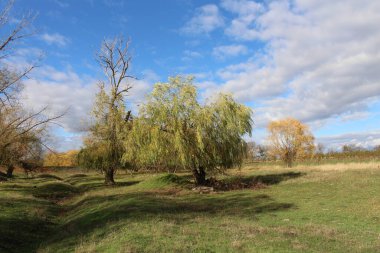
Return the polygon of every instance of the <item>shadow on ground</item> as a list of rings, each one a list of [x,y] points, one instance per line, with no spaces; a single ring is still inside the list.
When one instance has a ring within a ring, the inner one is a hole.
[[[63,198],[85,192],[91,189],[101,189],[105,185],[97,178],[82,176],[67,178],[63,180],[58,180],[52,177],[45,176],[35,181],[37,187],[32,182],[28,185],[14,183],[1,185],[0,190],[11,194],[12,192],[32,194],[41,198],[16,198],[8,197],[0,200],[0,211],[5,210],[9,215],[0,214],[0,252],[35,252],[43,241],[43,247],[57,243],[69,248],[75,248],[83,237],[99,230],[107,231],[107,227],[111,224],[113,229],[125,226],[130,222],[146,222],[154,224],[157,219],[169,220],[179,224],[191,223],[198,218],[225,216],[240,217],[251,219],[258,219],[261,214],[283,211],[296,208],[293,203],[279,202],[268,195],[248,191],[240,192],[226,192],[207,195],[191,194],[178,195],[172,188],[166,188],[146,189],[142,191],[132,192],[113,194],[110,190],[106,196],[87,196],[82,200],[69,206],[59,206],[51,197]],[[277,184],[283,181],[301,176],[301,173],[285,173],[257,176],[228,178],[222,181],[226,184],[234,185],[237,181],[247,189],[249,185],[261,183],[266,185]],[[139,181],[118,182],[114,188],[130,186],[139,183]],[[172,176],[165,176],[163,180],[176,181],[181,185],[184,181]],[[38,183],[49,178],[52,181],[39,187]]]
[[[64,207],[57,204],[59,200],[83,193],[90,189],[105,187],[99,180],[88,177],[72,177],[75,178],[81,178],[81,182],[77,181],[76,183],[83,183],[78,186],[69,183],[53,175],[43,174],[43,175],[28,179],[16,179],[0,184],[0,252],[36,252],[42,241],[44,241],[53,234],[57,232],[58,221],[57,217],[63,212]],[[138,183],[138,181],[118,182],[113,188],[129,186]]]
[[[197,218],[224,217],[229,216],[256,219],[262,214],[288,210],[296,207],[292,203],[278,202],[269,196],[264,194],[254,195],[250,192],[222,194],[218,194],[204,195],[194,194],[182,196],[169,195],[164,192],[151,192],[132,193],[109,196],[99,196],[85,199],[73,206],[68,214],[68,220],[58,229],[59,233],[52,239],[51,243],[63,243],[72,247],[78,244],[83,236],[90,235],[96,231],[104,231],[101,233],[107,233],[107,226],[111,226],[113,230],[126,226],[131,222],[146,222],[153,225],[157,219],[173,222],[179,226],[182,224],[193,223]],[[88,210],[86,213],[82,210]]]
[[[0,252],[35,252],[39,246],[42,240],[43,240],[54,231],[55,227],[51,220],[58,212],[58,207],[50,202],[41,199],[21,198],[0,198]]]
[[[209,180],[210,184],[215,190],[220,191],[240,190],[249,188],[252,189],[256,189],[265,188],[266,186],[278,184],[283,181],[284,181],[300,177],[306,175],[306,173],[294,172],[286,172],[288,173],[272,174],[265,175],[245,176],[240,176],[230,177],[225,179],[219,180],[211,179]]]

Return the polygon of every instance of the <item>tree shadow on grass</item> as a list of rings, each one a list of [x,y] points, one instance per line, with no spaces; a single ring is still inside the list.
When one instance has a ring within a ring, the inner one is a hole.
[[[0,218],[0,252],[18,253],[23,252],[36,252],[36,251],[40,245],[40,242],[45,239],[48,235],[52,233],[54,225],[51,225],[42,220],[38,219],[8,219],[4,220]]]
[[[56,237],[52,239],[51,243],[61,243],[75,247],[83,236],[90,235],[95,231],[107,234],[108,225],[112,225],[112,230],[127,226],[131,222],[151,223],[153,226],[157,220],[167,220],[173,222],[178,225],[192,223],[199,217],[206,219],[210,217],[226,216],[253,219],[258,219],[261,214],[283,211],[296,207],[292,203],[278,202],[269,196],[264,194],[254,195],[248,192],[238,192],[226,194],[198,195],[191,194],[184,196],[169,196],[160,192],[150,192],[132,193],[109,196],[99,196],[85,199],[71,207],[66,223],[59,227]]]
[[[0,188],[0,192],[12,192],[27,193],[32,193],[33,196],[46,199],[54,200],[54,197],[56,194],[58,199],[69,197],[79,193],[83,193],[89,190],[95,189],[108,188],[125,187],[133,185],[138,183],[141,181],[135,181],[117,182],[114,186],[109,186],[105,185],[103,181],[99,182],[99,180],[95,179],[86,181],[82,179],[82,181],[74,181],[76,182],[54,180],[38,181],[39,185],[21,183],[11,182],[4,183]],[[38,182],[36,181],[30,181],[30,183]],[[53,196],[51,198],[45,196],[49,196]]]
[[[0,219],[0,252],[8,252],[12,253],[27,252],[36,252],[39,246],[41,241],[54,231],[55,224],[50,221],[58,212],[57,206],[47,201],[38,199],[22,198],[0,198],[0,212],[1,210]]]
[[[244,177],[240,176],[232,177],[218,181],[213,182],[213,187],[217,190],[222,191],[235,190],[239,190],[249,188],[263,188],[267,186],[272,185],[279,184],[280,182],[300,177],[306,175],[306,173],[296,172],[289,172],[285,173],[274,174],[262,175],[246,176]]]
[[[84,192],[95,189],[107,189],[121,187],[125,187],[134,185],[139,183],[141,181],[132,181],[120,182],[116,182],[115,185],[110,185],[112,186],[106,185],[105,185],[103,181],[99,182],[98,180],[94,180],[90,182],[85,182],[81,184],[75,184],[76,187],[82,192]]]
[[[32,186],[28,185],[23,185],[12,183],[8,183],[3,185],[0,187],[0,192],[4,191],[5,192],[11,191],[14,192],[20,192],[27,191],[33,188]]]
[[[230,192],[206,195],[193,194],[176,196],[176,192],[170,192],[160,188],[153,190],[107,196],[98,196],[88,197],[64,210],[53,203],[42,199],[26,199],[8,198],[0,199],[0,209],[3,209],[11,215],[0,215],[0,252],[35,252],[44,240],[49,239],[43,246],[48,246],[52,244],[58,244],[66,248],[75,248],[84,236],[90,235],[94,232],[109,233],[108,225],[112,224],[112,229],[117,229],[126,225],[130,222],[147,222],[153,225],[158,219],[171,221],[178,225],[190,223],[200,217],[204,219],[221,216],[238,217],[258,220],[260,215],[297,208],[291,203],[279,202],[265,194],[259,194],[252,192]],[[262,182],[269,185],[300,176],[302,173],[285,173],[279,174],[239,178],[245,182]],[[91,189],[105,187],[98,179],[91,180],[83,178],[82,181],[73,184],[81,193]],[[11,191],[29,191],[35,189],[33,185],[27,186],[19,185],[6,190]],[[119,182],[115,187],[122,187],[137,184],[138,181]],[[65,213],[60,225],[51,222],[63,212]]]
[[[61,206],[57,205],[57,201],[70,196],[80,193],[85,192],[86,187],[76,187],[56,180],[50,181],[41,185],[34,185],[35,180],[31,179],[30,184],[11,182],[2,184],[0,188],[0,252],[36,252],[40,246],[41,242],[50,238],[52,234],[57,233],[57,228],[56,219],[65,209]],[[113,187],[120,187],[129,186],[138,183],[138,181],[129,181],[127,182],[121,182]],[[96,182],[91,183],[95,185],[88,185],[88,189],[97,187]],[[31,194],[37,198],[33,198],[27,197]],[[8,193],[3,198],[2,192]]]

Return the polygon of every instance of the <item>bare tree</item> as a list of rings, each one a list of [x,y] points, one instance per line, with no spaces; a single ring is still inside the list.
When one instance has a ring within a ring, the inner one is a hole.
[[[64,113],[53,116],[46,116],[47,107],[44,108],[36,112],[27,112],[20,106],[7,107],[3,107],[0,116],[0,166],[6,167],[7,173],[6,171],[7,177],[12,177],[13,171],[16,166],[22,167],[25,169],[31,161],[35,162],[37,157],[36,154],[37,147],[47,147],[43,142],[43,138],[47,131],[48,124],[53,123],[57,119],[63,116]]]
[[[22,87],[20,81],[26,77],[36,66],[35,64],[31,64],[22,70],[15,71],[10,69],[4,62],[7,58],[11,57],[18,42],[34,34],[34,30],[32,28],[32,24],[36,16],[31,12],[24,16],[13,25],[10,24],[10,12],[14,4],[14,0],[9,0],[5,5],[0,13],[0,28],[5,35],[0,40],[0,64],[1,62],[0,71],[0,98],[1,106],[11,103],[15,100],[17,100],[17,95]]]
[[[128,122],[131,120],[131,111],[126,111],[124,98],[132,87],[130,80],[136,78],[128,73],[132,57],[129,53],[129,40],[125,41],[120,36],[114,39],[104,41],[97,58],[107,78],[107,82],[100,82],[99,90],[94,108],[95,125],[91,128],[91,134],[86,142],[86,148],[80,154],[83,167],[84,166],[100,169],[105,176],[105,184],[115,184],[114,176],[118,168],[123,166],[121,159],[125,151],[123,140],[124,140]]]
[[[12,177],[14,166],[26,166],[27,161],[32,157],[35,157],[36,146],[45,146],[42,142],[42,137],[46,130],[47,124],[52,123],[57,119],[63,116],[63,114],[52,116],[47,116],[47,106],[36,112],[29,112],[24,109],[21,104],[19,95],[22,89],[22,82],[36,66],[34,63],[22,70],[16,70],[12,69],[6,64],[6,60],[12,57],[17,42],[33,34],[31,27],[34,17],[31,13],[23,17],[12,26],[10,19],[10,12],[15,1],[9,0],[0,12],[0,28],[4,37],[0,39],[0,167],[6,167],[7,171],[6,176]]]

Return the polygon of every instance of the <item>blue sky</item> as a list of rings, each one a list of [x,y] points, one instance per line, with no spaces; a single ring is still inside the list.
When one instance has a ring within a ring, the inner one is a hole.
[[[25,81],[24,97],[27,107],[37,108],[49,103],[52,112],[68,109],[68,113],[62,121],[63,128],[53,130],[52,145],[59,150],[80,147],[85,122],[89,115],[97,81],[104,78],[95,60],[95,55],[103,40],[118,35],[131,38],[131,51],[133,58],[131,73],[139,78],[127,100],[132,108],[141,103],[155,82],[167,80],[168,75],[191,74],[195,76],[202,100],[220,91],[233,93],[237,100],[252,107],[256,125],[252,139],[258,142],[265,142],[265,126],[271,120],[292,116],[310,125],[318,141],[334,148],[346,143],[369,147],[380,144],[379,112],[380,104],[380,75],[378,68],[380,61],[380,32],[378,28],[380,5],[378,1],[365,0],[360,2],[353,0],[322,1],[280,0],[266,1],[232,0],[204,1],[196,0],[131,0],[127,1],[117,0],[17,0],[12,14],[15,20],[28,11],[38,13],[34,26],[37,30],[36,35],[17,46],[18,53],[11,62],[19,66],[43,54],[43,59],[29,80]]]

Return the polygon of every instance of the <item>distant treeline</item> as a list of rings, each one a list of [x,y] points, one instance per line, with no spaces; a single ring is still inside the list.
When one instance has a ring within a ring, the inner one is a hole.
[[[327,149],[321,144],[317,144],[315,148],[313,155],[297,159],[297,163],[319,163],[339,161],[350,161],[357,162],[375,160],[380,160],[380,145],[373,148],[368,148],[360,147],[353,145],[343,145],[341,149],[337,150]],[[254,143],[255,142],[249,142],[247,145],[247,153],[246,162],[281,162],[281,160],[277,157],[270,155],[269,149],[267,146]]]
[[[76,167],[78,164],[77,159],[78,161],[77,156],[79,151],[75,150],[70,150],[66,152],[56,153],[51,152],[47,153],[44,157],[43,164],[44,167]]]

